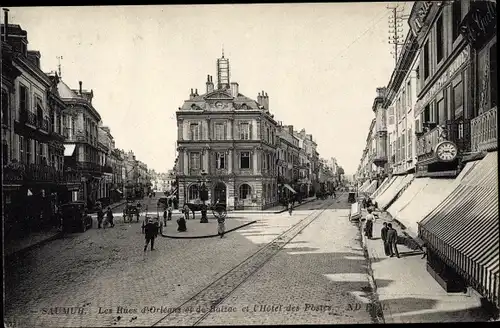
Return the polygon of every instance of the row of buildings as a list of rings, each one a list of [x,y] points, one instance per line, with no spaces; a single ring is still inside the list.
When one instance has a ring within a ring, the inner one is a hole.
[[[211,75],[207,76],[205,92],[200,95],[197,89],[192,89],[189,97],[176,112],[178,136],[177,140],[178,154],[176,166],[179,204],[199,200],[202,185],[207,186],[209,202],[224,202],[228,209],[265,209],[288,197],[289,193],[300,193],[306,196],[332,186],[342,170],[333,158],[331,161],[321,160],[312,134],[306,133],[305,128],[297,132],[292,125],[285,125],[274,118],[270,111],[268,93],[263,91],[254,100],[240,93],[239,83],[230,81],[229,60],[223,56],[217,60],[218,81],[216,86]]]
[[[2,67],[1,86],[2,155],[3,175],[2,185],[4,220],[8,235],[12,227],[26,228],[25,224],[41,226],[52,221],[56,204],[74,201],[85,201],[90,208],[98,201],[107,203],[125,196],[143,192],[149,185],[147,166],[136,159],[134,153],[116,149],[114,140],[109,127],[103,126],[100,114],[93,106],[94,91],[84,89],[81,80],[77,89],[72,89],[61,79],[60,72],[43,73],[40,64],[41,55],[39,51],[29,50],[27,32],[18,25],[8,23],[8,9],[4,9],[5,24],[1,24],[1,63]]]
[[[428,247],[427,270],[449,291],[471,285],[493,304],[499,305],[499,266],[497,154],[497,105],[498,101],[496,35],[496,1],[463,1],[414,2],[408,21],[410,29],[401,51],[398,62],[386,87],[378,88],[372,107],[374,118],[370,127],[356,176],[360,191],[371,194],[381,209],[386,210],[402,225],[406,234],[414,241]]]

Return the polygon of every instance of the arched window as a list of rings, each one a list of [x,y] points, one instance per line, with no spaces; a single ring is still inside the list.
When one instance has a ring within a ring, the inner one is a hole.
[[[188,192],[188,200],[200,199],[199,198],[199,186],[196,184],[194,184],[190,186]]]
[[[250,198],[251,194],[251,188],[248,184],[244,184],[240,186],[239,193],[240,199],[245,199]]]

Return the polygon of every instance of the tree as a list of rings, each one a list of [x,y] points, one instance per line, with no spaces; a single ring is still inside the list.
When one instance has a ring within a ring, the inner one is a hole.
[[[344,175],[345,173],[344,174],[344,169],[341,167],[339,167],[338,170],[338,175],[341,176],[339,175]]]

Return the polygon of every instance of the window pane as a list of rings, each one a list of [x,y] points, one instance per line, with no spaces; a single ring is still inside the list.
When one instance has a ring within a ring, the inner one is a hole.
[[[240,156],[240,167],[243,169],[249,169],[250,167],[250,153],[248,152],[242,152]]]
[[[461,107],[463,106],[463,84],[464,83],[460,82],[453,88],[453,102],[454,100],[453,106],[455,110],[455,114],[456,113],[459,111],[461,111]]]

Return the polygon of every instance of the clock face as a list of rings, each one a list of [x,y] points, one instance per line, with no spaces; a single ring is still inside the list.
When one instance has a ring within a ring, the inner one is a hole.
[[[458,151],[457,152],[457,148],[454,143],[448,142],[443,142],[439,144],[438,144],[436,148],[436,153],[438,158],[443,161],[452,161],[456,158]]]
[[[224,105],[220,102],[216,102],[216,104],[215,105],[217,109],[221,109],[223,106]]]

